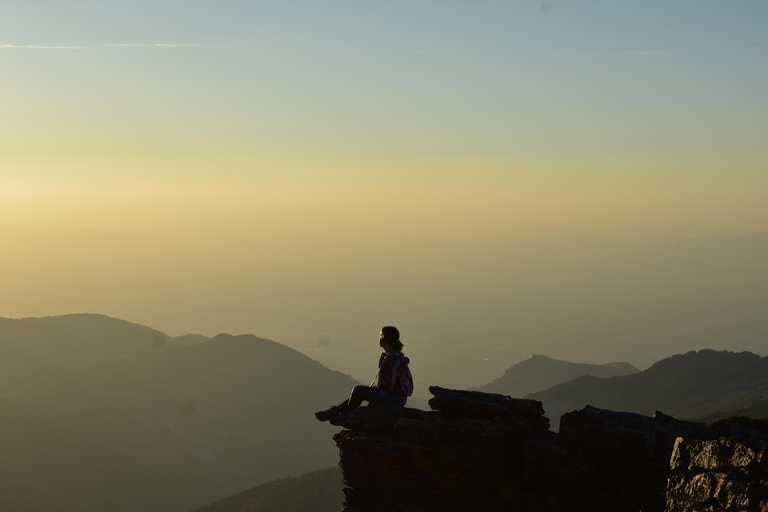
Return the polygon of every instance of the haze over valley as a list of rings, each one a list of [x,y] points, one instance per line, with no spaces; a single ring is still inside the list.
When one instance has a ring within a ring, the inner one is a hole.
[[[641,369],[666,356],[706,348],[767,353],[765,318],[768,301],[768,234],[663,240],[632,240],[593,236],[574,236],[413,241],[374,240],[370,241],[188,238],[0,227],[0,243],[7,248],[1,257],[9,279],[0,280],[0,306],[8,317],[95,312],[154,326],[169,334],[257,333],[293,347],[328,366],[368,383],[375,374],[378,328],[386,323],[400,327],[419,382],[460,387],[481,387],[514,364],[536,354],[582,363],[628,362]],[[427,386],[417,386],[417,393],[424,398]]]

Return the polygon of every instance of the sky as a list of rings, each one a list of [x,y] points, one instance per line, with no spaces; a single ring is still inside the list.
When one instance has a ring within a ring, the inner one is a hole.
[[[251,333],[296,347],[330,367],[363,379],[377,354],[380,325],[398,325],[421,381],[461,387],[485,383],[534,353],[579,362],[627,361],[643,368],[671,354],[704,348],[768,352],[765,330],[767,278],[764,232],[768,231],[768,5],[763,1],[280,0],[2,0],[0,14],[0,316],[16,318],[94,312],[147,325],[169,334]],[[330,340],[330,350],[319,349],[317,339]]]
[[[489,237],[521,229],[582,231],[642,224],[698,224],[725,234],[742,234],[767,228],[768,100],[768,5],[760,1],[420,1],[74,0],[4,0],[0,12],[0,224],[111,231],[351,238]]]

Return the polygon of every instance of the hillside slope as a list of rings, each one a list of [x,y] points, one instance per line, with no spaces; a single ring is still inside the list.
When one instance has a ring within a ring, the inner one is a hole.
[[[531,394],[527,397],[542,401],[550,419],[557,425],[557,417],[563,413],[590,405],[600,408],[651,415],[658,410],[679,418],[690,419],[702,418],[717,412],[744,409],[768,403],[768,357],[761,357],[749,352],[736,353],[728,351],[701,350],[673,356],[658,362],[640,373],[607,379],[585,376],[541,392]]]
[[[159,331],[99,316],[90,315],[77,317],[77,322],[96,322],[82,334],[47,322],[5,322],[0,349],[0,510],[93,511],[182,511],[220,499],[263,482],[332,465],[337,461],[337,451],[328,440],[335,428],[315,421],[313,412],[341,400],[357,382],[350,377],[328,369],[296,351],[275,342],[250,335],[237,336],[221,335],[207,341],[193,336],[191,347],[148,347]],[[92,348],[101,356],[75,363],[67,356],[59,360],[54,354],[73,355]],[[56,347],[56,332],[61,332],[60,347]],[[113,339],[109,325],[118,327]]]
[[[194,510],[193,512],[337,512],[341,510],[344,500],[342,477],[341,471],[337,466],[319,470],[297,477],[291,477],[269,482],[203,507]]]
[[[503,394],[515,397],[522,397],[530,393],[542,391],[584,375],[590,375],[603,378],[625,375],[640,372],[637,368],[627,363],[610,363],[601,365],[581,363],[573,363],[554,359],[541,355],[536,355],[511,367],[499,378],[486,385],[473,389],[478,391]]]
[[[145,357],[113,367],[96,369],[83,377],[82,382],[96,394],[105,408],[126,411],[136,416],[162,422],[181,444],[224,472],[241,487],[284,475],[307,472],[335,459],[336,452],[327,442],[328,430],[314,421],[313,412],[343,399],[356,382],[346,375],[331,371],[296,351],[272,341],[249,335],[234,336],[222,334],[195,346]]]
[[[201,342],[208,338],[198,335],[187,335],[176,338],[170,337],[159,331],[142,325],[98,314],[71,314],[51,317],[12,319],[0,317],[0,340],[12,341],[36,352],[41,356],[55,361],[57,365],[79,368],[125,360],[143,354],[175,349]]]

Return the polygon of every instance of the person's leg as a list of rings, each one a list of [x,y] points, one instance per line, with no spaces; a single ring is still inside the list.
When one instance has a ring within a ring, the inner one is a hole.
[[[340,415],[344,410],[347,406],[349,400],[345,400],[345,401],[338,405],[332,406],[328,409],[316,412],[315,415],[318,420],[323,421],[327,421]]]
[[[406,397],[399,393],[386,391],[382,390],[376,390],[377,394],[373,396],[369,400],[369,402],[374,403],[379,403],[395,405],[404,406],[406,402]]]
[[[363,400],[373,403],[382,403],[396,405],[405,405],[405,397],[399,393],[389,392],[375,388],[360,385],[353,388],[349,399],[344,407],[339,409],[343,413],[347,413],[355,410],[361,406]]]
[[[360,385],[353,388],[345,406],[341,409],[344,413],[353,411],[360,407],[364,399],[365,400],[370,402],[372,401],[376,401],[379,396],[379,390],[376,388]]]
[[[375,400],[378,396],[377,389],[365,386],[359,385],[353,388],[350,395],[350,398],[341,403],[326,410],[315,413],[316,418],[321,421],[326,421],[342,414],[354,411],[361,406],[363,400]]]
[[[326,421],[342,414],[351,412],[359,408],[364,400],[373,403],[381,403],[404,406],[406,402],[406,397],[399,393],[389,392],[368,386],[358,385],[353,388],[349,398],[340,404],[332,407],[326,410],[315,413],[317,419],[321,421]]]

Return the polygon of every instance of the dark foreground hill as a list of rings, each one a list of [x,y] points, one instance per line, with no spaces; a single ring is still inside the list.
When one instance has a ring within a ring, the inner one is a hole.
[[[651,415],[658,409],[679,418],[690,419],[704,418],[713,419],[714,414],[740,410],[768,404],[768,357],[761,357],[749,352],[736,353],[728,351],[701,350],[673,356],[658,362],[641,373],[606,379],[590,376],[584,376],[544,391],[531,394],[526,397],[542,401],[548,416],[556,427],[558,417],[564,413],[590,405],[595,407]]]
[[[637,368],[627,363],[622,362],[599,365],[595,364],[575,363],[553,359],[542,355],[536,355],[511,367],[505,372],[503,376],[484,386],[473,389],[475,390],[490,393],[497,393],[517,397],[522,397],[530,393],[542,391],[584,375],[590,375],[603,378],[625,375],[640,372]]]
[[[193,512],[339,512],[342,508],[344,500],[342,477],[341,471],[337,466],[319,470],[297,477],[290,477],[269,482],[203,507],[194,510]]]
[[[356,382],[350,377],[328,369],[292,349],[251,335],[237,336],[224,335],[178,348],[154,342],[158,332],[145,328],[128,328],[134,335],[126,335],[125,324],[110,318],[118,328],[114,340],[103,326],[105,317],[90,316],[77,319],[82,322],[97,321],[99,335],[78,337],[74,331],[62,329],[61,348],[54,344],[56,328],[36,323],[35,329],[46,337],[33,337],[24,325],[0,331],[0,370],[0,510],[65,512],[136,511],[183,511],[209,503],[263,482],[332,465],[338,453],[326,440],[334,428],[316,423],[312,413],[342,398]],[[52,352],[74,354],[93,347],[101,357],[74,364],[68,356],[60,364]]]

